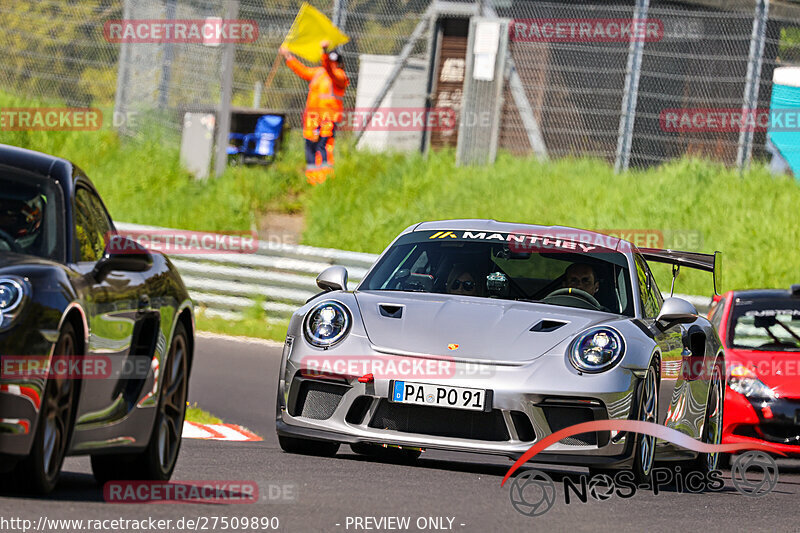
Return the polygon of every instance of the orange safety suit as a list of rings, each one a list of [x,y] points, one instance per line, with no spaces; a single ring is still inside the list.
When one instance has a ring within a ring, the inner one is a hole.
[[[318,143],[323,138],[326,144],[316,148],[314,161],[307,161],[306,175],[311,183],[321,183],[332,172],[333,158],[333,136],[335,124],[341,121],[343,110],[343,99],[349,80],[343,69],[329,59],[327,53],[322,53],[322,66],[309,68],[293,57],[287,58],[286,64],[294,73],[309,83],[309,87],[303,119],[303,136],[307,142]],[[320,153],[325,150],[325,157]]]

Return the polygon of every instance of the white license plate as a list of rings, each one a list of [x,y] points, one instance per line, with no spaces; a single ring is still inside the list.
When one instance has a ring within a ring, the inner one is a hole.
[[[479,411],[484,411],[487,405],[487,391],[483,389],[477,389],[401,381],[393,381],[390,396],[391,402],[460,409]]]

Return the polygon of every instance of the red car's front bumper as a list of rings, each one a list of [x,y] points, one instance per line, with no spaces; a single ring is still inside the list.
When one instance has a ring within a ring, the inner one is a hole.
[[[722,444],[739,443],[766,443],[786,454],[800,457],[800,398],[780,398],[763,401],[752,401],[728,387],[726,393],[724,411]]]

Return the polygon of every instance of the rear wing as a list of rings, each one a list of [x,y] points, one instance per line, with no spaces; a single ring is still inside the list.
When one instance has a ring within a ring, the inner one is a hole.
[[[674,288],[674,280],[678,273],[681,266],[713,273],[714,294],[719,294],[718,287],[718,281],[721,285],[721,264],[722,254],[718,250],[711,254],[670,250],[654,249],[642,249],[640,254],[649,262],[656,262],[669,264],[673,264],[673,290]]]

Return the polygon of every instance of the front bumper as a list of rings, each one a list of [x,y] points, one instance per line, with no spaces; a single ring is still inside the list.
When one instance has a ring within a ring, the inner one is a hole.
[[[20,331],[20,326],[16,326],[0,335],[0,399],[0,454],[14,456],[24,456],[29,453],[37,426],[38,416],[47,380],[39,377],[29,377],[15,373],[20,357],[30,356],[37,357],[50,356],[54,345],[54,339],[46,337],[41,331],[33,330]]]
[[[439,407],[413,406],[389,402],[391,376],[374,377],[374,381],[362,383],[354,376],[328,374],[324,377],[311,377],[301,365],[302,357],[285,357],[278,393],[276,429],[279,435],[349,443],[363,442],[499,455],[517,459],[537,441],[565,427],[592,420],[631,418],[641,380],[629,370],[620,367],[599,375],[576,375],[565,366],[563,357],[549,355],[522,366],[505,366],[470,363],[456,363],[455,375],[444,378],[404,378],[408,381],[492,390],[491,410],[484,413]],[[563,440],[537,456],[536,461],[581,465],[619,466],[630,462],[633,442],[624,436],[600,432],[580,435]],[[377,352],[367,357],[381,357]]]
[[[723,443],[766,444],[788,455],[800,456],[800,398],[749,399],[728,387],[725,401]]]

